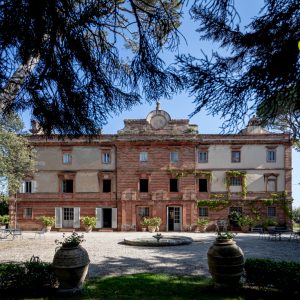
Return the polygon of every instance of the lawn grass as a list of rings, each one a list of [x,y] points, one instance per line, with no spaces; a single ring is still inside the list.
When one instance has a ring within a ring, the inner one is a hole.
[[[113,277],[99,278],[87,281],[83,290],[83,294],[67,299],[97,299],[114,300],[118,299],[131,300],[172,300],[195,299],[218,299],[230,299],[234,300],[253,299],[274,299],[278,294],[274,295],[273,293],[261,291],[256,289],[242,288],[216,288],[212,280],[206,277],[188,276],[173,276],[161,274],[147,274],[138,274]],[[51,299],[62,299],[60,298],[51,297]]]

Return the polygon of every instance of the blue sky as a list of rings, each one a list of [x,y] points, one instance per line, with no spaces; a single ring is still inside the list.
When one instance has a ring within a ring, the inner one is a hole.
[[[213,50],[219,50],[217,45],[207,42],[199,41],[199,34],[195,32],[197,25],[190,18],[186,8],[185,16],[180,30],[186,38],[186,42],[182,40],[179,48],[178,53],[189,53],[198,58],[201,54],[201,50],[207,55],[209,56]],[[183,93],[176,95],[170,100],[164,99],[160,99],[162,109],[167,111],[171,116],[172,118],[179,119],[188,118],[190,114],[194,111],[195,107],[193,103],[193,97],[191,97],[186,93]],[[136,119],[145,118],[149,112],[155,108],[155,103],[146,103],[135,107],[130,111],[126,111],[119,115],[109,117],[107,125],[103,127],[103,133],[114,133],[123,128],[123,119]],[[220,133],[222,121],[218,116],[207,116],[205,112],[201,112],[190,119],[190,123],[199,125],[199,133]],[[254,16],[258,15],[263,3],[261,0],[236,0],[236,5],[242,21],[241,25],[246,25]],[[294,202],[293,205],[300,208],[300,153],[293,150],[293,179],[292,186]],[[169,58],[173,56],[166,52],[161,55],[168,63],[173,63]],[[24,114],[24,122],[28,128],[30,116],[29,118],[28,114]],[[120,51],[127,51],[124,49],[120,49]]]

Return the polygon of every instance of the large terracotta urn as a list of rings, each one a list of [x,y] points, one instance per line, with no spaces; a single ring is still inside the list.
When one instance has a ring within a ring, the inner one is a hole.
[[[245,261],[243,252],[233,239],[226,239],[220,240],[216,239],[214,243],[209,249],[207,254],[208,258],[208,262],[209,270],[213,278],[216,282],[220,284],[233,285],[238,284],[242,275],[244,271],[244,265]]]
[[[84,248],[80,246],[74,247],[59,247],[56,252],[53,259],[53,266],[54,272],[59,282],[59,289],[80,289],[83,284],[88,271],[88,267],[90,262],[89,257],[87,252]]]

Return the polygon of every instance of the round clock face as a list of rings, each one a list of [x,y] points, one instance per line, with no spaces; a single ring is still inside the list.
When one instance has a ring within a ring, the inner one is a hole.
[[[155,129],[159,129],[163,128],[166,124],[167,122],[164,116],[160,115],[156,115],[154,116],[153,116],[150,122],[152,127]]]

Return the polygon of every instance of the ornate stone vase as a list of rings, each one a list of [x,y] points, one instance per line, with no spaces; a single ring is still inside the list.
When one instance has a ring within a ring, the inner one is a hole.
[[[209,249],[207,254],[208,260],[209,271],[216,282],[220,284],[230,285],[234,285],[238,284],[242,275],[244,271],[244,265],[245,261],[243,252],[240,247],[236,245],[236,242],[231,239],[226,239],[220,240],[216,239],[214,243]]]
[[[66,247],[59,247],[56,252],[53,259],[53,266],[54,272],[59,282],[59,289],[80,289],[83,284],[88,271],[88,267],[90,262],[88,254],[86,250],[80,246],[68,248]]]

